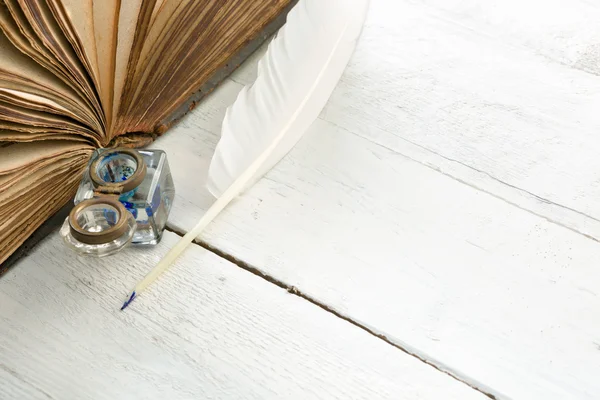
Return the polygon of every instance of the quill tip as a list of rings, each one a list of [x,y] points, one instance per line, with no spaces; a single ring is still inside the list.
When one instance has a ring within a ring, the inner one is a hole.
[[[134,290],[129,297],[128,295],[128,297],[126,301],[125,301],[120,309],[122,311],[130,305],[133,300],[134,300],[136,296],[136,292]]]

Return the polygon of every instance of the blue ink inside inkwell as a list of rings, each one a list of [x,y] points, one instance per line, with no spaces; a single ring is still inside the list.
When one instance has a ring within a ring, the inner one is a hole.
[[[135,162],[123,156],[119,153],[114,153],[104,157],[104,158],[98,167],[99,172],[102,172],[101,177],[105,182],[115,183],[116,182],[126,182],[135,172],[138,165],[133,166]],[[138,190],[139,186],[132,190],[122,194],[119,196],[119,200],[132,215],[137,219],[138,215],[136,205],[131,201]]]
[[[76,198],[76,203],[92,197],[104,195],[117,196],[118,200],[134,218],[136,223],[136,229],[131,243],[138,244],[156,244],[161,238],[174,197],[174,187],[166,155],[163,151],[158,150],[100,149],[94,153],[88,167],[88,172],[84,177]],[[123,191],[118,194],[119,187]]]

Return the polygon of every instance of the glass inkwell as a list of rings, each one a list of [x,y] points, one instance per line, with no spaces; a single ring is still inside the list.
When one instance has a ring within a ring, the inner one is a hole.
[[[63,224],[60,233],[66,244],[80,254],[91,255],[100,257],[114,254],[130,243],[137,245],[156,245],[161,239],[175,195],[174,186],[165,152],[158,150],[146,150],[138,151],[126,148],[98,149],[92,154],[74,200],[75,206]]]

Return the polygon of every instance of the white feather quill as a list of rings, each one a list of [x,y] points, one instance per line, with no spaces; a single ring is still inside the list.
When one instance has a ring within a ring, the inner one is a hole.
[[[222,129],[222,135],[210,166],[208,181],[208,188],[217,199],[192,230],[185,235],[127,297],[122,310],[143,290],[152,283],[232,200],[262,176],[290,151],[321,112],[339,80],[354,50],[364,22],[368,6],[368,0],[302,0],[290,11],[287,22],[269,46],[268,51],[259,63],[257,81],[249,88],[244,88],[233,105],[227,110]]]

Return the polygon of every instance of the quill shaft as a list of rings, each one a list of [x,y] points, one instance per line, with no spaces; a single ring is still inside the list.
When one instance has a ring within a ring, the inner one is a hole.
[[[198,237],[212,220],[218,216],[229,203],[269,170],[289,151],[320,113],[341,75],[355,46],[367,10],[368,0],[357,0],[347,3],[343,0],[333,3],[323,3],[318,0],[304,0],[291,11],[287,26],[271,44],[267,53],[259,63],[259,76],[252,88],[242,91],[233,105],[229,108],[223,124],[222,136],[211,163],[208,186],[217,199],[198,222],[196,226],[184,236],[129,294],[122,308],[127,307],[138,295],[167,270],[192,241]],[[323,38],[321,46],[306,45],[311,36],[315,40]]]
[[[275,141],[241,176],[219,197],[201,218],[193,229],[183,236],[179,241],[165,256],[144,278],[134,289],[128,296],[122,309],[126,308],[132,300],[155,281],[162,273],[166,272],[169,268],[179,256],[194,239],[199,236],[206,227],[237,195],[244,186],[246,181],[252,178],[255,170],[260,167],[262,161],[266,160],[284,135],[280,135],[279,140]]]
[[[263,152],[260,156],[255,159],[252,163],[224,192],[207,211],[200,219],[195,227],[185,235],[179,241],[154,268],[145,277],[128,296],[126,301],[122,309],[126,308],[133,299],[149,286],[163,273],[165,273],[178,257],[195,238],[199,236],[206,227],[244,188],[247,182],[252,179],[255,173],[270,156],[284,137],[303,107],[310,98],[310,94],[317,88],[324,72],[336,52],[332,52],[324,67],[300,106],[289,121],[284,128]],[[338,46],[343,35],[341,35],[335,47]],[[348,26],[347,24],[344,31]]]

